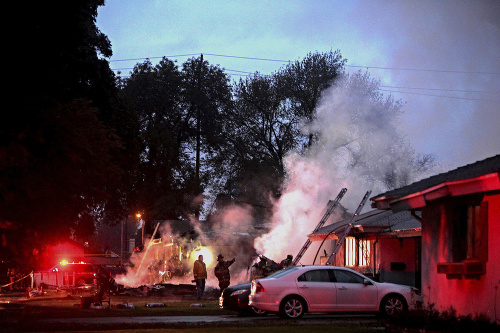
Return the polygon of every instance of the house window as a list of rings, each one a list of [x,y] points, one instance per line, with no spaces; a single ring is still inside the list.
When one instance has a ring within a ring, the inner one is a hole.
[[[355,266],[356,262],[356,241],[354,237],[347,237],[345,240],[345,266]]]
[[[487,261],[488,257],[488,239],[487,206],[488,202],[483,202],[477,205],[465,204],[454,206],[452,216],[452,262],[461,262],[467,259],[474,259],[482,261]]]
[[[362,239],[357,239],[353,237],[347,237],[345,240],[345,266],[351,266],[349,267],[358,266],[370,266],[371,245],[370,240]]]
[[[358,242],[358,248],[359,266],[368,266],[370,262],[370,240],[360,239]]]

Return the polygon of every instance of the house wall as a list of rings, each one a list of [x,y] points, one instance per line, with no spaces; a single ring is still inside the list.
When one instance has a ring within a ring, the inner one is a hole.
[[[370,262],[369,266],[346,266],[352,269],[375,279],[381,282],[386,282],[414,286],[420,289],[420,272],[416,270],[416,243],[420,242],[419,238],[383,238],[372,237],[371,240]],[[345,243],[340,249],[332,265],[346,267],[345,256]],[[321,266],[325,264],[330,256],[320,256],[320,262]],[[327,253],[331,253],[334,247],[336,240],[328,243],[330,249]],[[403,269],[397,268],[402,263],[406,267]],[[397,264],[391,267],[391,263]]]
[[[422,293],[426,306],[433,305],[439,312],[454,309],[457,315],[483,315],[493,321],[500,321],[500,192],[484,196],[483,202],[488,202],[488,259],[486,263],[486,273],[477,279],[450,279],[444,274],[437,274],[437,263],[452,262],[452,255],[450,247],[453,236],[450,231],[451,220],[449,217],[451,213],[450,203],[457,199],[442,200],[428,205],[423,209],[422,234]]]
[[[378,263],[380,270],[379,282],[388,282],[412,286],[416,286],[417,282],[416,275],[416,244],[419,240],[416,238],[383,238],[379,240],[380,245],[378,246],[380,262]]]

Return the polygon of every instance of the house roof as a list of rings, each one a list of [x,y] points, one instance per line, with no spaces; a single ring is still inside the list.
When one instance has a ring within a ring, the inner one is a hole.
[[[420,228],[421,226],[420,222],[413,217],[409,211],[405,211],[394,213],[391,211],[375,209],[360,215],[357,218],[353,223],[355,226],[351,231],[352,234],[366,234],[375,233],[380,234],[404,230],[415,230]],[[342,233],[351,221],[351,218],[349,218],[326,226],[307,236],[312,241],[322,241],[326,235],[332,232],[327,239],[338,239],[337,234]]]
[[[371,198],[373,208],[384,209],[391,209],[394,211],[399,211],[407,209],[414,209],[423,207],[429,201],[448,196],[457,196],[480,192],[492,191],[500,189],[500,154],[487,159],[463,166],[456,169],[427,178],[406,186],[390,191],[383,193]]]

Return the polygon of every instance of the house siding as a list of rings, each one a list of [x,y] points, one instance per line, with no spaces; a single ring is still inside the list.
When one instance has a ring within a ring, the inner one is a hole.
[[[379,240],[380,244],[380,257],[384,259],[380,261],[379,265],[380,269],[380,282],[388,282],[413,286],[417,286],[417,274],[420,274],[417,267],[416,248],[419,238],[383,238]],[[399,264],[404,264],[404,267],[393,267],[396,266],[402,266]]]
[[[463,277],[453,279],[437,272],[437,263],[452,262],[453,256],[451,246],[453,239],[451,232],[451,217],[452,210],[451,205],[454,199],[439,200],[428,204],[422,211],[422,295],[427,306],[432,305],[439,311],[455,310],[457,315],[485,316],[491,320],[500,320],[500,194],[496,191],[484,196],[482,202],[488,202],[487,220],[488,224],[488,259],[486,263],[486,273],[477,279],[467,279]]]

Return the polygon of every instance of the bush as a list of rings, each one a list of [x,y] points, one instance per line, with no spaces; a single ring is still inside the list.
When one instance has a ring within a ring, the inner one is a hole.
[[[388,323],[389,327],[396,327],[400,330],[403,328],[408,328],[419,329],[427,331],[468,333],[475,332],[481,333],[500,332],[500,327],[498,324],[492,322],[487,318],[483,316],[457,316],[455,310],[451,307],[448,311],[440,312],[435,309],[433,303],[426,309],[411,311],[404,315],[398,318],[391,318]]]

